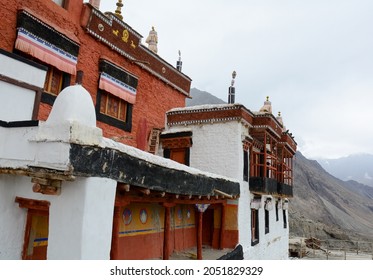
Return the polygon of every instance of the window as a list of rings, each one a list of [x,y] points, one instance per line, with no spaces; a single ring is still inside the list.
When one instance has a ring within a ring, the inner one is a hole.
[[[160,135],[160,140],[163,150],[163,156],[185,165],[190,166],[190,149],[192,146],[192,131],[181,131],[183,132],[168,133]]]
[[[122,129],[126,131],[131,131],[132,115],[132,109],[133,105],[118,97],[107,92],[103,90],[99,90],[97,97],[96,112],[97,120],[104,122],[112,126]]]
[[[96,106],[96,112],[97,120],[124,130],[125,131],[130,132],[132,127],[132,109],[136,101],[138,79],[124,69],[107,60],[101,59],[99,62],[99,68],[100,76],[98,84],[98,90]]]
[[[100,113],[104,114],[124,122],[126,121],[127,109],[127,102],[121,99],[120,98],[106,92],[103,92],[101,95],[100,109]]]
[[[283,227],[286,228],[287,228],[287,221],[286,210],[283,210]]]
[[[41,100],[44,103],[51,105],[53,105],[56,98],[59,93],[66,87],[70,85],[70,83],[71,75],[60,70],[55,67],[48,65],[48,71],[46,77],[44,88],[44,92],[42,93]]]
[[[67,73],[62,71],[51,65],[49,65],[44,62],[25,53],[15,50],[15,53],[25,58],[35,62],[48,68],[45,80],[44,87],[43,91],[41,95],[41,102],[48,104],[53,106],[55,100],[58,94],[66,87],[70,85],[71,75]]]
[[[50,66],[47,73],[44,87],[44,91],[53,95],[57,96],[62,89],[63,89],[64,73],[56,68],[52,66]]]
[[[257,209],[251,209],[251,245],[253,246],[259,243],[259,220],[258,218],[259,214],[259,210]]]
[[[265,234],[268,234],[269,232],[269,210],[265,209]]]
[[[18,197],[16,197],[15,202],[19,204],[19,207],[27,210],[27,215],[25,229],[24,242],[23,246],[22,259],[33,260],[46,260],[47,258],[48,239],[49,231],[49,208],[50,202],[30,199]]]
[[[280,201],[276,200],[275,209],[276,217],[276,221],[279,221],[279,213],[278,212],[279,202]]]
[[[244,150],[243,153],[243,179],[244,181],[248,181],[248,163],[249,159],[248,155],[248,151]]]

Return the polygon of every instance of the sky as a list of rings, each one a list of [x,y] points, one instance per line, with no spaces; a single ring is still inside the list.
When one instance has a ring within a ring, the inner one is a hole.
[[[122,10],[123,20],[143,36],[142,43],[146,45],[145,40],[153,25],[158,34],[158,55],[175,66],[180,50],[183,63],[183,73],[192,79],[192,87],[208,92],[226,101],[233,71],[238,72],[235,81],[236,101],[252,111],[258,111],[267,97],[271,100],[274,116],[280,111],[285,125],[294,136],[300,152],[309,159],[330,158],[337,158],[359,153],[373,153],[373,15],[373,0],[365,0],[191,0],[187,1],[173,0],[147,1],[143,0],[124,0]],[[115,12],[117,0],[101,0],[100,10]]]

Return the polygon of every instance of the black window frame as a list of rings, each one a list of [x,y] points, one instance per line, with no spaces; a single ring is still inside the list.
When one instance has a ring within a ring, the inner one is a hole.
[[[251,208],[251,246],[255,246],[255,245],[259,244],[259,209],[255,209]],[[255,218],[255,228],[254,237],[253,235],[253,215]]]
[[[103,92],[108,93],[106,94],[110,94],[112,93],[99,89],[97,93],[95,111],[96,109],[96,118],[97,120],[114,127],[118,128],[127,132],[131,132],[132,128],[132,118],[133,104],[127,102],[126,118],[125,122],[105,114],[101,113],[100,109],[101,101],[101,96]]]
[[[247,150],[243,150],[243,179],[244,181],[248,181],[249,177],[249,155]]]

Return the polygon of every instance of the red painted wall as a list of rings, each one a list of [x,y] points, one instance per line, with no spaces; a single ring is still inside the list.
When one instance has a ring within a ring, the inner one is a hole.
[[[163,232],[154,233],[141,235],[131,236],[119,238],[119,242],[118,259],[127,260],[162,259],[163,255]],[[187,249],[192,248],[196,246],[196,228],[187,228],[185,229],[177,229],[171,233],[170,248],[169,254]]]
[[[1,21],[0,22],[0,48],[13,53],[14,44],[16,37],[16,32],[17,10],[24,9],[41,20],[80,44],[77,69],[84,71],[83,85],[91,94],[93,102],[96,103],[96,96],[98,88],[98,81],[99,77],[98,66],[99,59],[103,57],[128,71],[138,77],[137,100],[133,108],[132,121],[132,132],[127,132],[104,123],[98,121],[97,126],[103,129],[104,136],[110,138],[117,136],[123,137],[120,141],[126,144],[140,148],[145,150],[147,143],[147,138],[151,128],[156,127],[160,128],[164,127],[165,121],[165,112],[175,107],[181,107],[185,106],[185,100],[186,96],[148,72],[141,68],[85,32],[81,25],[84,5],[82,0],[68,0],[67,10],[57,5],[50,0],[0,0],[1,7],[0,12]],[[46,120],[52,107],[42,103],[39,109],[39,120]],[[75,77],[71,77],[71,84],[75,83]],[[184,86],[186,81],[183,81]]]

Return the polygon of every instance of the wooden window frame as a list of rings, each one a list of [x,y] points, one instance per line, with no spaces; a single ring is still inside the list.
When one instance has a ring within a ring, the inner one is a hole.
[[[49,201],[29,199],[28,198],[16,197],[14,202],[18,203],[20,208],[23,208],[27,210],[27,213],[24,238],[22,256],[23,261],[31,258],[27,255],[28,251],[30,236],[32,220],[33,215],[47,216],[49,220],[49,209],[50,203]]]
[[[254,246],[258,244],[259,242],[259,209],[251,209],[251,246]]]
[[[96,110],[96,114],[97,120],[107,124],[118,128],[128,132],[131,132],[132,128],[132,116],[133,104],[129,103],[124,100],[121,101],[126,102],[126,111],[125,116],[126,120],[124,121],[118,118],[116,118],[112,116],[101,112],[101,103],[103,99],[102,96],[107,95],[115,96],[110,93],[103,90],[99,89],[97,95]]]

